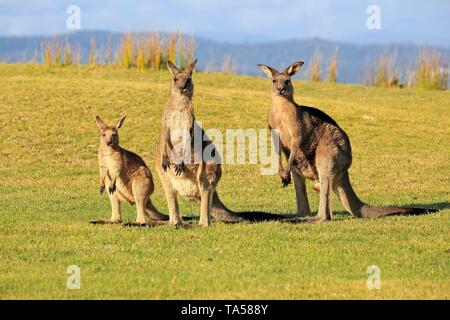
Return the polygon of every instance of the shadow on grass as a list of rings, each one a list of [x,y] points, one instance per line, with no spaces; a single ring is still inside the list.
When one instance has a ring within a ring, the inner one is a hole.
[[[226,224],[251,223],[258,223],[274,221],[290,224],[317,223],[318,221],[317,216],[317,212],[312,212],[311,215],[304,217],[298,217],[294,214],[273,213],[261,211],[245,211],[241,212],[233,212],[233,214],[241,218],[242,221],[222,222]],[[448,209],[450,208],[450,202],[438,202],[440,203],[424,204],[419,204],[405,205],[404,207],[420,209],[420,213],[406,214],[397,214],[402,216],[417,215],[424,215],[437,212],[441,210]],[[133,226],[144,227],[155,227],[169,224],[168,221],[151,221],[144,224],[139,224],[130,222],[124,224],[124,226],[133,227]],[[195,227],[199,220],[199,217],[195,216],[183,216],[183,219],[186,223],[178,228],[190,228]],[[337,221],[346,220],[347,217],[351,218],[352,216],[347,211],[336,211],[332,214],[338,217]]]
[[[450,202],[446,202],[448,201],[444,202],[440,202],[429,204],[416,204],[406,205],[406,207],[416,208],[420,208],[428,210],[428,212],[436,212],[447,209],[450,209]]]
[[[313,212],[308,216],[299,218],[294,214],[287,214],[257,211],[250,211],[246,212],[232,212],[244,220],[240,222],[248,222],[254,223],[270,221],[276,221],[293,224],[304,223],[317,222],[317,212]],[[450,202],[436,202],[438,203],[424,204],[415,204],[400,206],[403,208],[409,208],[418,209],[417,211],[410,213],[403,213],[393,214],[390,216],[409,216],[426,215],[450,208]],[[346,211],[334,211],[332,215],[340,217],[339,218],[351,217],[353,216]],[[230,224],[239,222],[225,222]],[[394,208],[397,206],[391,206]]]

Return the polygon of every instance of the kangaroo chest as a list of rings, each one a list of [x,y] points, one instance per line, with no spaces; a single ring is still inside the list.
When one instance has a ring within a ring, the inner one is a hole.
[[[295,107],[281,104],[282,105],[278,105],[272,106],[269,112],[269,127],[278,131],[278,132],[282,146],[286,149],[290,149],[292,139],[296,137],[301,137],[301,125],[296,117],[296,112]]]
[[[109,172],[113,172],[117,174],[118,174],[122,173],[122,169],[125,165],[122,158],[120,153],[118,152],[108,153],[100,152],[99,155],[99,166],[105,169]]]
[[[190,108],[182,108],[184,109],[175,110],[168,115],[167,122],[170,134],[170,139],[172,144],[176,144],[186,140],[186,137],[190,136],[193,126],[194,117]]]
[[[312,127],[307,119],[303,118],[300,112],[296,109],[297,107],[289,105],[272,106],[272,107],[269,113],[269,124],[270,128],[278,130],[282,149],[287,157],[291,152],[295,152],[294,157],[294,166],[299,173],[306,178],[313,180],[317,180],[317,173],[315,167],[314,155],[315,153],[314,141],[311,130]],[[295,147],[291,144],[295,142]]]

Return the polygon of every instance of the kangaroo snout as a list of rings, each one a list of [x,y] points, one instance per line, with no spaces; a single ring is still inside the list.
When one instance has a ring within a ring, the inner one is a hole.
[[[286,94],[287,90],[286,91],[286,87],[281,87],[283,88],[278,88],[278,90],[279,94],[283,95]]]

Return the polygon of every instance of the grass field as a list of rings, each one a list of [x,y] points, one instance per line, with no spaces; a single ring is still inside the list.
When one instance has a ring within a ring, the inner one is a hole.
[[[128,117],[121,131],[121,145],[142,155],[154,174],[157,189],[151,199],[160,210],[167,212],[164,196],[152,162],[159,135],[160,115],[169,90],[169,72],[153,73],[100,68],[76,67],[49,69],[45,66],[25,65],[0,65],[0,299],[7,299],[135,299],[338,299],[342,298],[385,299],[417,298],[421,299],[450,298],[450,92],[371,88],[340,84],[336,85],[295,81],[297,101],[320,108],[337,120],[351,138],[354,160],[350,175],[355,189],[362,199],[371,204],[431,207],[442,209],[438,213],[415,217],[396,217],[374,220],[355,220],[344,212],[336,197],[332,197],[336,221],[323,224],[289,224],[277,222],[231,225],[216,223],[210,228],[176,229],[166,226],[151,229],[90,225],[89,220],[110,217],[109,198],[98,195],[97,150],[99,135],[95,120],[96,113],[109,121],[115,121],[124,113]],[[199,73],[194,76],[196,91],[194,99],[196,115],[205,128],[266,128],[270,80],[228,75]],[[219,191],[224,202],[234,210],[260,210],[278,213],[296,213],[293,185],[283,190],[278,176],[261,176],[259,165],[224,165]],[[81,269],[81,290],[66,289],[68,265],[78,265]],[[369,290],[366,285],[368,265],[381,267],[381,290]],[[198,215],[198,205],[180,200],[184,215]],[[317,211],[318,196],[308,183],[311,210]],[[135,208],[123,205],[125,221],[135,219]]]

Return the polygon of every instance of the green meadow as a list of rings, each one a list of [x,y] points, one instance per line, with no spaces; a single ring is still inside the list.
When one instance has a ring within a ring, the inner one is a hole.
[[[318,108],[331,115],[349,135],[353,151],[353,163],[350,173],[353,186],[362,200],[374,205],[411,206],[440,209],[437,213],[420,216],[391,217],[373,220],[354,219],[344,211],[337,198],[333,196],[334,221],[321,224],[295,224],[272,222],[232,224],[215,223],[209,228],[176,229],[172,227],[138,228],[89,224],[90,220],[110,217],[109,197],[98,194],[97,150],[99,135],[94,116],[98,114],[106,121],[113,122],[125,114],[127,118],[120,132],[121,146],[142,155],[153,173],[156,187],[152,199],[156,207],[167,214],[164,194],[153,164],[154,151],[159,141],[160,115],[169,93],[170,77],[167,71],[158,72],[127,70],[112,67],[47,67],[42,64],[0,65],[0,299],[450,299],[450,91],[364,87],[352,85],[294,81],[297,102]],[[200,72],[194,75],[195,91],[194,101],[196,117],[206,129],[248,128],[267,129],[270,79],[221,74],[204,74]],[[262,211],[281,214],[295,214],[295,197],[293,185],[283,190],[279,175],[265,176],[260,174],[261,165],[225,165],[218,190],[224,203],[235,211]],[[81,287],[77,290],[67,289],[67,267],[77,264],[81,271]],[[379,266],[381,273],[381,290],[369,290],[367,285],[369,265]],[[199,205],[180,199],[183,215],[198,216]],[[318,197],[308,182],[308,192],[313,214],[317,213]],[[123,204],[124,221],[136,219],[135,208]]]

